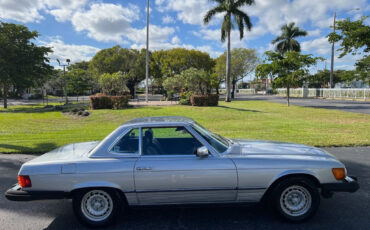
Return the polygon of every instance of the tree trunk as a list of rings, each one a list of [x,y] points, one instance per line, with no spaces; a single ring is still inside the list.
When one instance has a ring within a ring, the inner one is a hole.
[[[216,87],[216,94],[219,95],[219,87]]]
[[[232,31],[228,31],[227,34],[227,52],[226,69],[226,95],[225,100],[226,102],[230,102],[230,78],[231,62],[230,45],[230,32]]]
[[[290,106],[290,100],[289,102],[290,96],[290,88],[291,87],[287,86],[287,105]]]
[[[234,99],[235,97],[235,92],[236,84],[235,80],[232,80],[232,85],[231,98]]]
[[[7,98],[8,88],[6,83],[4,83],[3,88],[3,97],[4,103],[3,101],[4,105],[4,109],[7,109],[8,108],[7,103]]]
[[[132,98],[135,98],[135,85],[130,84],[126,86],[129,88],[130,94]]]

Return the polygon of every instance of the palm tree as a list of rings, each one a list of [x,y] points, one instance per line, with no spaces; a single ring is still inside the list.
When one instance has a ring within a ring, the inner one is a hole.
[[[224,42],[227,36],[227,50],[226,73],[226,96],[225,101],[230,103],[230,72],[231,66],[230,59],[231,61],[230,50],[230,36],[231,30],[235,29],[235,24],[237,25],[240,33],[240,39],[244,38],[244,30],[245,26],[250,31],[252,27],[252,24],[248,15],[239,9],[241,7],[245,5],[250,5],[254,4],[254,0],[209,0],[217,3],[218,5],[208,11],[204,17],[203,21],[206,26],[214,16],[219,13],[225,13],[224,16],[221,28],[221,41]]]
[[[277,42],[276,51],[277,51],[283,54],[288,51],[295,51],[300,52],[301,50],[299,42],[294,39],[301,36],[306,36],[307,32],[305,30],[301,30],[297,25],[296,27],[294,22],[285,25],[281,27],[282,33],[281,35],[275,38],[272,42],[272,44],[276,44]]]

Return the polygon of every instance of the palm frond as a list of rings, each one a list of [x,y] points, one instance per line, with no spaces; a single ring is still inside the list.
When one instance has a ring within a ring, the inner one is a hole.
[[[286,38],[282,36],[279,36],[275,38],[272,42],[272,44],[275,44],[280,41]]]
[[[252,24],[250,18],[247,14],[242,11],[238,9],[235,9],[233,12],[234,15],[237,15],[243,19],[243,21],[247,27],[248,30],[250,31],[252,27]]]
[[[251,5],[255,4],[255,1],[253,0],[239,0],[235,2],[233,6],[236,8],[240,7],[244,5]]]
[[[233,25],[231,21],[231,15],[229,14],[225,14],[223,22],[221,28],[221,41],[224,42],[227,34],[229,34],[232,29],[233,29]]]
[[[235,19],[236,23],[238,26],[239,31],[240,35],[240,41],[244,36],[244,25],[243,18],[238,15],[235,15]]]
[[[218,13],[224,12],[225,10],[225,9],[224,5],[220,5],[218,6],[217,6],[207,12],[203,19],[203,22],[206,26],[214,16]]]

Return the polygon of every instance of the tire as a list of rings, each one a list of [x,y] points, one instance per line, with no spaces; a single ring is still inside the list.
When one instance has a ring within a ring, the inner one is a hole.
[[[284,219],[290,222],[300,223],[305,221],[312,217],[316,212],[319,206],[320,202],[320,194],[318,189],[312,181],[306,178],[302,177],[293,177],[284,180],[280,182],[276,185],[272,191],[271,196],[272,199],[271,202],[276,212]]]
[[[74,193],[73,200],[73,209],[75,214],[80,221],[87,225],[91,227],[101,227],[110,225],[114,223],[119,215],[124,204],[118,191],[113,190],[115,189],[99,188],[92,188],[78,191]]]

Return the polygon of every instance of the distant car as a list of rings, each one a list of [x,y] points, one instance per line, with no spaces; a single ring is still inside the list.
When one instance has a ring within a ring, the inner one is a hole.
[[[15,201],[24,201],[44,199],[72,198],[74,211],[79,219],[91,226],[102,226],[112,223],[118,216],[121,210],[131,206],[202,204],[236,204],[256,202],[267,200],[282,217],[290,221],[298,222],[306,220],[317,211],[320,201],[320,193],[325,197],[331,197],[334,192],[355,192],[359,187],[356,178],[347,176],[346,167],[332,155],[320,149],[302,145],[287,143],[228,139],[207,130],[191,119],[183,117],[146,117],[132,120],[120,126],[102,141],[72,144],[54,150],[23,164],[19,172],[17,184],[6,192],[7,199]]]

